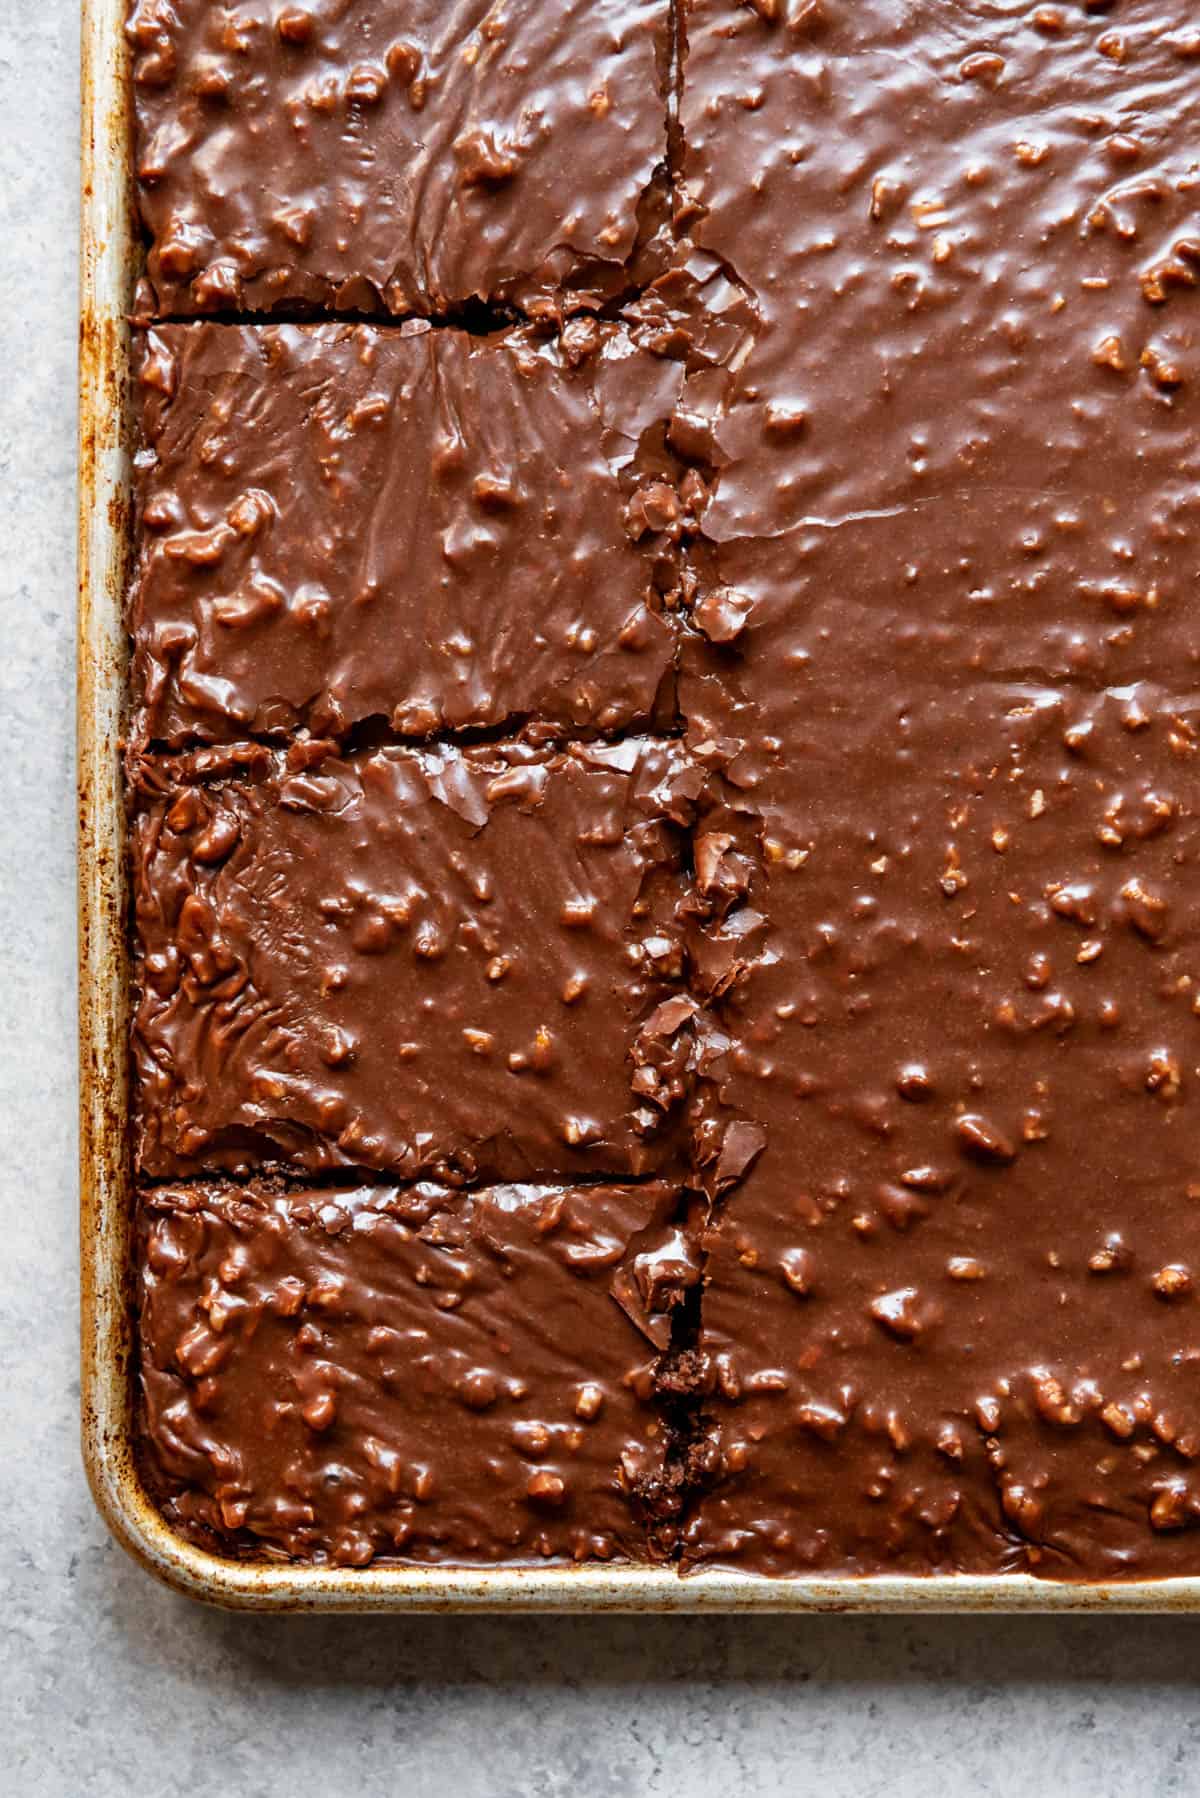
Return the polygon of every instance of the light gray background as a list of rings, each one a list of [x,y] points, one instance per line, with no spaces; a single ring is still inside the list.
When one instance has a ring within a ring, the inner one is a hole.
[[[926,1798],[930,1792],[1106,1798],[1200,1792],[1200,1721],[1194,1700],[1200,1619],[684,1620],[244,1619],[205,1611],[154,1587],[111,1543],[92,1511],[77,1453],[73,810],[73,604],[77,15],[74,0],[0,0],[0,957],[0,1788],[21,1798],[173,1794],[217,1798],[293,1792],[462,1798],[810,1793],[829,1798]]]

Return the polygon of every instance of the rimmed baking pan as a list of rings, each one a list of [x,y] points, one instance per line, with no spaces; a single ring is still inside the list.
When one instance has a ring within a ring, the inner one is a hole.
[[[131,201],[128,56],[123,30],[126,0],[84,0],[82,11],[82,136],[78,692],[81,1149],[82,1429],[85,1465],[98,1509],[120,1543],[151,1572],[179,1591],[220,1605],[261,1610],[854,1611],[1050,1610],[1200,1610],[1200,1578],[1106,1584],[1042,1581],[1026,1575],[767,1579],[727,1570],[681,1576],[671,1567],[632,1566],[459,1569],[377,1565],[363,1569],[229,1561],[197,1549],[168,1526],[142,1488],[133,1451],[131,1288],[133,1211],[126,1124],[128,979],[120,741],[126,674],[123,604],[130,553],[130,437],[127,315],[138,256]]]

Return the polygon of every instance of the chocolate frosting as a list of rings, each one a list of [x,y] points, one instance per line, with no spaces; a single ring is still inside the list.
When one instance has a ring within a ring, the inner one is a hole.
[[[147,1194],[141,1210],[140,1332],[144,1423],[153,1479],[169,1519],[203,1545],[355,1566],[373,1559],[456,1563],[641,1558],[664,1526],[664,1429],[653,1404],[651,1373],[662,1318],[631,1305],[632,1267],[669,1235],[674,1193],[666,1186],[495,1187],[460,1196],[429,1186],[324,1189],[276,1196],[267,1189],[195,1185]]]
[[[408,736],[543,720],[580,734],[653,721],[669,707],[675,640],[670,613],[680,580],[669,517],[646,512],[659,481],[639,442],[675,405],[682,369],[641,349],[629,329],[579,320],[554,341],[526,329],[475,338],[455,329],[403,333],[364,326],[163,325],[135,337],[143,446],[136,461],[141,541],[131,604],[137,737],[175,746],[297,728],[336,733],[376,717]]]
[[[714,1483],[686,1524],[685,1566],[716,1562],[764,1573],[1025,1572],[1070,1579],[1150,1577],[1189,1573],[1195,1559],[1197,1417],[1194,1374],[1200,1347],[1186,1320],[1186,1302],[1155,1287],[1155,1272],[1180,1250],[1180,1223],[1148,1177],[1096,1206],[1091,1235],[1049,1201],[1038,1174],[983,1168],[943,1188],[860,1191],[856,1218],[801,1168],[765,1156],[708,1238],[704,1313],[710,1434],[692,1456]]]
[[[956,693],[921,679],[920,666],[813,627],[813,658],[747,786],[733,789],[724,838],[745,843],[755,872],[748,901],[707,927],[696,957],[720,1002],[702,1045],[701,1151],[716,1173],[730,1114],[759,1129],[747,1178],[719,1199],[701,1315],[719,1485],[689,1523],[689,1555],[772,1570],[1008,1569],[1094,1577],[1178,1570],[1192,1551],[1165,1536],[1200,1515],[1200,1419],[1193,1369],[1200,1347],[1194,1292],[1200,1257],[1194,1130],[1200,947],[1191,895],[1200,869],[1200,713],[1146,686],[1099,695],[993,684]]]
[[[148,238],[148,307],[158,316],[296,305],[427,313],[459,307],[471,299],[577,305],[621,294],[664,213],[665,187],[654,179],[667,154],[668,0],[464,0],[303,0],[246,0],[234,10],[202,0],[135,0],[130,11],[138,200]]]
[[[135,9],[151,306],[163,312],[312,303],[438,310],[479,294],[541,315],[485,336],[341,326],[157,325],[144,338],[134,737],[139,1174],[186,1184],[145,1200],[143,1329],[149,1464],[173,1516],[214,1543],[352,1560],[662,1554],[773,1575],[1020,1571],[1085,1580],[1193,1572],[1200,1514],[1197,860],[1200,856],[1200,636],[1192,613],[1200,519],[1200,31],[1187,0],[679,0],[675,7],[443,8],[412,72],[369,98],[345,44],[355,7],[294,26],[247,6],[246,48],[208,43],[202,8]],[[488,1344],[504,1339],[552,1464],[534,1493],[491,1400],[464,1434],[444,1383],[497,1360],[454,1334],[472,1314],[451,1267],[470,1270]],[[297,1179],[541,1180],[537,1195],[296,1188]],[[592,1375],[606,1394],[581,1481],[556,1436]],[[390,1388],[366,1364],[373,1328],[426,1332],[393,1357]],[[363,10],[364,60],[384,65],[401,7]],[[333,109],[283,128],[320,57]],[[316,1377],[276,1291],[285,1277],[312,1322]],[[483,728],[503,741],[399,747],[385,738]],[[673,216],[663,231],[652,171],[665,146]],[[258,1327],[233,1323],[244,1257]],[[278,170],[269,218],[251,165]],[[606,79],[583,150],[581,101]]]
[[[670,743],[634,739],[555,752],[515,744],[329,755],[330,745],[297,745],[285,755],[260,751],[252,773],[221,778],[219,757],[184,763],[149,765],[134,846],[138,994],[134,1026],[138,1168],[154,1179],[283,1163],[291,1169],[370,1168],[409,1178],[435,1170],[458,1179],[523,1177],[566,1170],[640,1173],[672,1159],[691,1011],[681,998],[682,952],[673,916],[682,878],[680,838],[697,785],[696,773]]]
[[[700,1500],[686,1526],[686,1564],[729,1563],[763,1572],[1008,1571],[1091,1578],[1183,1572],[1194,1560],[1200,1420],[1190,1371],[1199,1351],[1193,1283],[1200,1268],[1195,1158],[1197,939],[1191,903],[1200,839],[1192,572],[1197,534],[1197,60],[1188,7],[1138,0],[1103,8],[811,3],[754,7],[693,0],[681,109],[692,237],[738,286],[755,322],[735,366],[697,346],[684,411],[715,478],[694,560],[700,584],[680,684],[689,742],[725,790],[697,845],[696,980],[713,1005],[702,1031],[696,1158],[714,1203],[692,1390],[706,1420],[689,1449]]]
[[[769,679],[813,596],[873,609],[878,630],[924,634],[950,680],[978,674],[1105,684],[1136,678],[1195,680],[1200,652],[1189,601],[1200,515],[1200,369],[1196,346],[1196,288],[1200,276],[1200,89],[1193,9],[1183,0],[1127,0],[1106,10],[948,2],[904,9],[880,0],[760,9],[723,0],[690,4],[683,104],[686,193],[707,210],[691,224],[696,242],[726,260],[753,295],[757,332],[732,381],[699,373],[689,409],[706,414],[720,475],[703,530],[723,550],[718,581],[742,595],[750,617],[740,648]],[[791,534],[786,551],[758,544]]]

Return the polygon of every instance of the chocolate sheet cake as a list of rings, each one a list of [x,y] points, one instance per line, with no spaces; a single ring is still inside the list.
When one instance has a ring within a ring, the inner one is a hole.
[[[786,1576],[1019,1572],[1086,1581],[1190,1573],[1200,1552],[1200,944],[1195,896],[1200,842],[1200,28],[1185,0],[602,0],[590,5],[139,1],[129,11],[145,268],[134,321],[139,434],[129,742],[142,1451],[148,1485],[175,1527],[215,1552],[342,1564],[630,1561]]]

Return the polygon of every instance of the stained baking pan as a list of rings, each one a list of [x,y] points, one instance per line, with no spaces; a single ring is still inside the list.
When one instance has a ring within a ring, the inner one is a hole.
[[[82,1423],[84,1458],[96,1505],[117,1539],[143,1566],[176,1589],[221,1605],[266,1610],[672,1610],[687,1611],[1200,1610],[1200,1578],[1108,1584],[1041,1581],[1027,1575],[768,1579],[722,1570],[681,1577],[670,1567],[427,1568],[387,1566],[351,1569],[229,1561],[204,1552],[175,1533],[153,1507],[140,1481],[133,1452],[131,1285],[133,1212],[126,1123],[128,966],[119,744],[126,681],[123,597],[130,554],[130,431],[127,327],[137,256],[131,197],[127,50],[123,30],[126,0],[83,0],[78,691],[81,1121]]]

